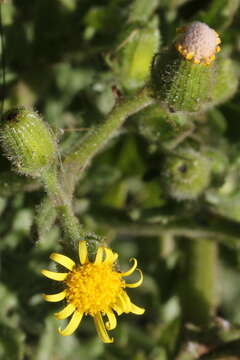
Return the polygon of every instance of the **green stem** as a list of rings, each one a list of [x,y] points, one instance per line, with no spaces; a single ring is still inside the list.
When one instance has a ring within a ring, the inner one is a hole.
[[[68,199],[66,195],[63,191],[58,178],[56,169],[50,169],[42,174],[42,180],[44,184],[50,199],[52,203],[57,211],[60,222],[66,237],[67,238],[74,242],[78,241],[83,234],[81,227],[77,218],[74,214],[72,208],[70,200]]]
[[[194,323],[194,324],[203,326],[208,325],[211,319],[214,314],[217,302],[216,286],[217,282],[216,275],[217,277],[217,243],[200,237],[197,241],[186,240],[184,271],[182,279],[182,285],[181,300],[182,304],[184,321]]]
[[[144,87],[137,95],[127,98],[120,98],[104,122],[97,127],[92,129],[81,141],[72,152],[67,155],[64,162],[64,166],[67,171],[67,182],[69,187],[73,190],[73,186],[76,176],[82,168],[83,169],[93,157],[104,145],[116,132],[127,118],[132,115],[151,104],[155,101],[151,96],[151,91],[148,87]],[[68,177],[71,173],[72,178]]]
[[[234,250],[239,247],[239,229],[229,232],[223,232],[222,228],[212,227],[205,228],[191,225],[190,229],[186,225],[174,224],[161,225],[157,224],[150,224],[138,223],[133,225],[132,223],[128,223],[124,225],[118,225],[120,224],[114,220],[116,219],[111,219],[112,223],[114,223],[114,228],[119,235],[127,236],[152,237],[165,236],[169,236],[182,239],[183,237],[191,239],[193,241],[197,241],[201,238],[208,238],[212,242],[217,242],[221,243],[230,248]]]

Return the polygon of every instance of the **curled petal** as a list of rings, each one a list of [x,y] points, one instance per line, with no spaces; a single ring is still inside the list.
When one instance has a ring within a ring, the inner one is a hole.
[[[66,256],[61,254],[56,253],[52,253],[50,256],[51,259],[71,271],[75,265],[75,262],[73,260]]]
[[[81,264],[84,265],[88,260],[88,252],[87,248],[86,241],[80,241],[79,244],[79,259]]]
[[[75,306],[71,304],[69,304],[60,311],[54,314],[57,319],[60,320],[64,319],[68,317],[73,314],[73,313],[75,310]]]
[[[131,258],[130,261],[132,262],[133,260],[133,266],[127,271],[122,273],[121,275],[124,277],[131,275],[136,269],[137,267],[137,260],[135,258]]]
[[[113,264],[116,260],[117,259],[116,254],[112,252],[112,250],[106,247],[104,248],[105,252],[105,258],[104,262],[108,264]]]
[[[68,274],[69,273],[64,273],[54,272],[47,270],[42,270],[41,272],[42,274],[50,279],[57,281],[61,281],[65,280]]]
[[[71,319],[68,324],[65,328],[66,329],[61,330],[61,328],[58,329],[58,332],[63,336],[68,336],[70,335],[76,330],[80,323],[83,316],[83,313],[76,311],[75,311]]]
[[[98,248],[94,263],[94,264],[98,265],[102,263],[103,257],[103,248],[102,246]]]
[[[118,259],[118,254],[116,253],[114,253],[113,259],[113,263],[117,261],[116,260]]]
[[[43,294],[44,300],[45,300],[49,302],[56,302],[60,301],[64,299],[66,295],[66,290],[64,290],[60,292],[59,293],[47,295],[48,294]]]
[[[139,270],[140,276],[140,278],[137,282],[128,284],[129,283],[125,283],[125,287],[131,288],[135,288],[141,285],[143,281],[143,275],[140,269],[136,269],[138,272]]]
[[[110,338],[106,330],[105,325],[103,321],[102,316],[100,312],[98,312],[94,317],[95,326],[99,336],[104,343],[111,343],[113,342],[113,338]]]
[[[146,310],[142,308],[137,306],[138,305],[136,305],[132,303],[131,304],[131,312],[137,315],[142,315],[145,311]]]
[[[108,316],[108,321],[106,322],[106,326],[107,330],[111,330],[115,328],[116,328],[117,322],[116,317],[112,310],[108,310],[110,311],[106,312],[107,318]]]

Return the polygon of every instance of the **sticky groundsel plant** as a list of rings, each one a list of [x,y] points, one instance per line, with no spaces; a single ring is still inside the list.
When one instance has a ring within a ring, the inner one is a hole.
[[[208,359],[236,359],[240,358],[239,306],[239,200],[238,89],[239,67],[238,56],[238,1],[211,1],[207,7],[186,1],[166,1],[148,0],[91,2],[38,0],[33,3],[17,2],[0,4],[3,23],[2,65],[6,66],[6,83],[3,87],[5,99],[0,129],[0,140],[2,150],[0,188],[2,274],[1,278],[0,357],[7,359],[137,359],[163,360]],[[99,338],[95,336],[94,327],[88,318],[93,318]],[[130,267],[118,265],[128,261],[132,261]],[[127,288],[140,288],[130,293]],[[55,266],[48,261],[49,255]]]

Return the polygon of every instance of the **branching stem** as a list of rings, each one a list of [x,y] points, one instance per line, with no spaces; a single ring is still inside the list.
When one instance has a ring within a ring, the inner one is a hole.
[[[71,153],[67,155],[64,161],[64,166],[67,177],[65,183],[68,183],[68,193],[72,193],[74,189],[74,184],[79,173],[83,169],[84,169],[93,157],[106,143],[117,131],[127,118],[153,103],[155,102],[151,95],[151,90],[146,86],[137,94],[131,97],[121,98],[119,99],[113,109],[102,124],[97,127],[92,129],[80,142]]]

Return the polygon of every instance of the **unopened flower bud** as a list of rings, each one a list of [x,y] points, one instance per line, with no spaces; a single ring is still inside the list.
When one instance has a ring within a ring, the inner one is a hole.
[[[182,149],[181,151],[168,157],[166,161],[163,174],[167,192],[172,197],[178,200],[193,199],[197,198],[205,189],[208,185],[210,180],[210,166],[208,160],[203,156],[199,153],[194,150],[190,149]]]
[[[216,55],[220,50],[220,39],[217,33],[206,24],[199,22],[194,22],[186,26],[178,29],[179,35],[174,46],[161,54],[157,54],[153,60],[151,73],[152,85],[156,96],[161,102],[166,104],[168,108],[174,111],[185,111],[192,112],[199,111],[205,105],[210,103],[211,94],[215,84],[215,78],[216,70],[214,64]]]
[[[4,117],[0,130],[0,139],[4,151],[9,160],[13,163],[16,170],[20,173],[36,177],[40,176],[42,171],[50,167],[56,158],[56,143],[53,134],[48,126],[36,112],[30,111],[22,108],[9,111]]]

